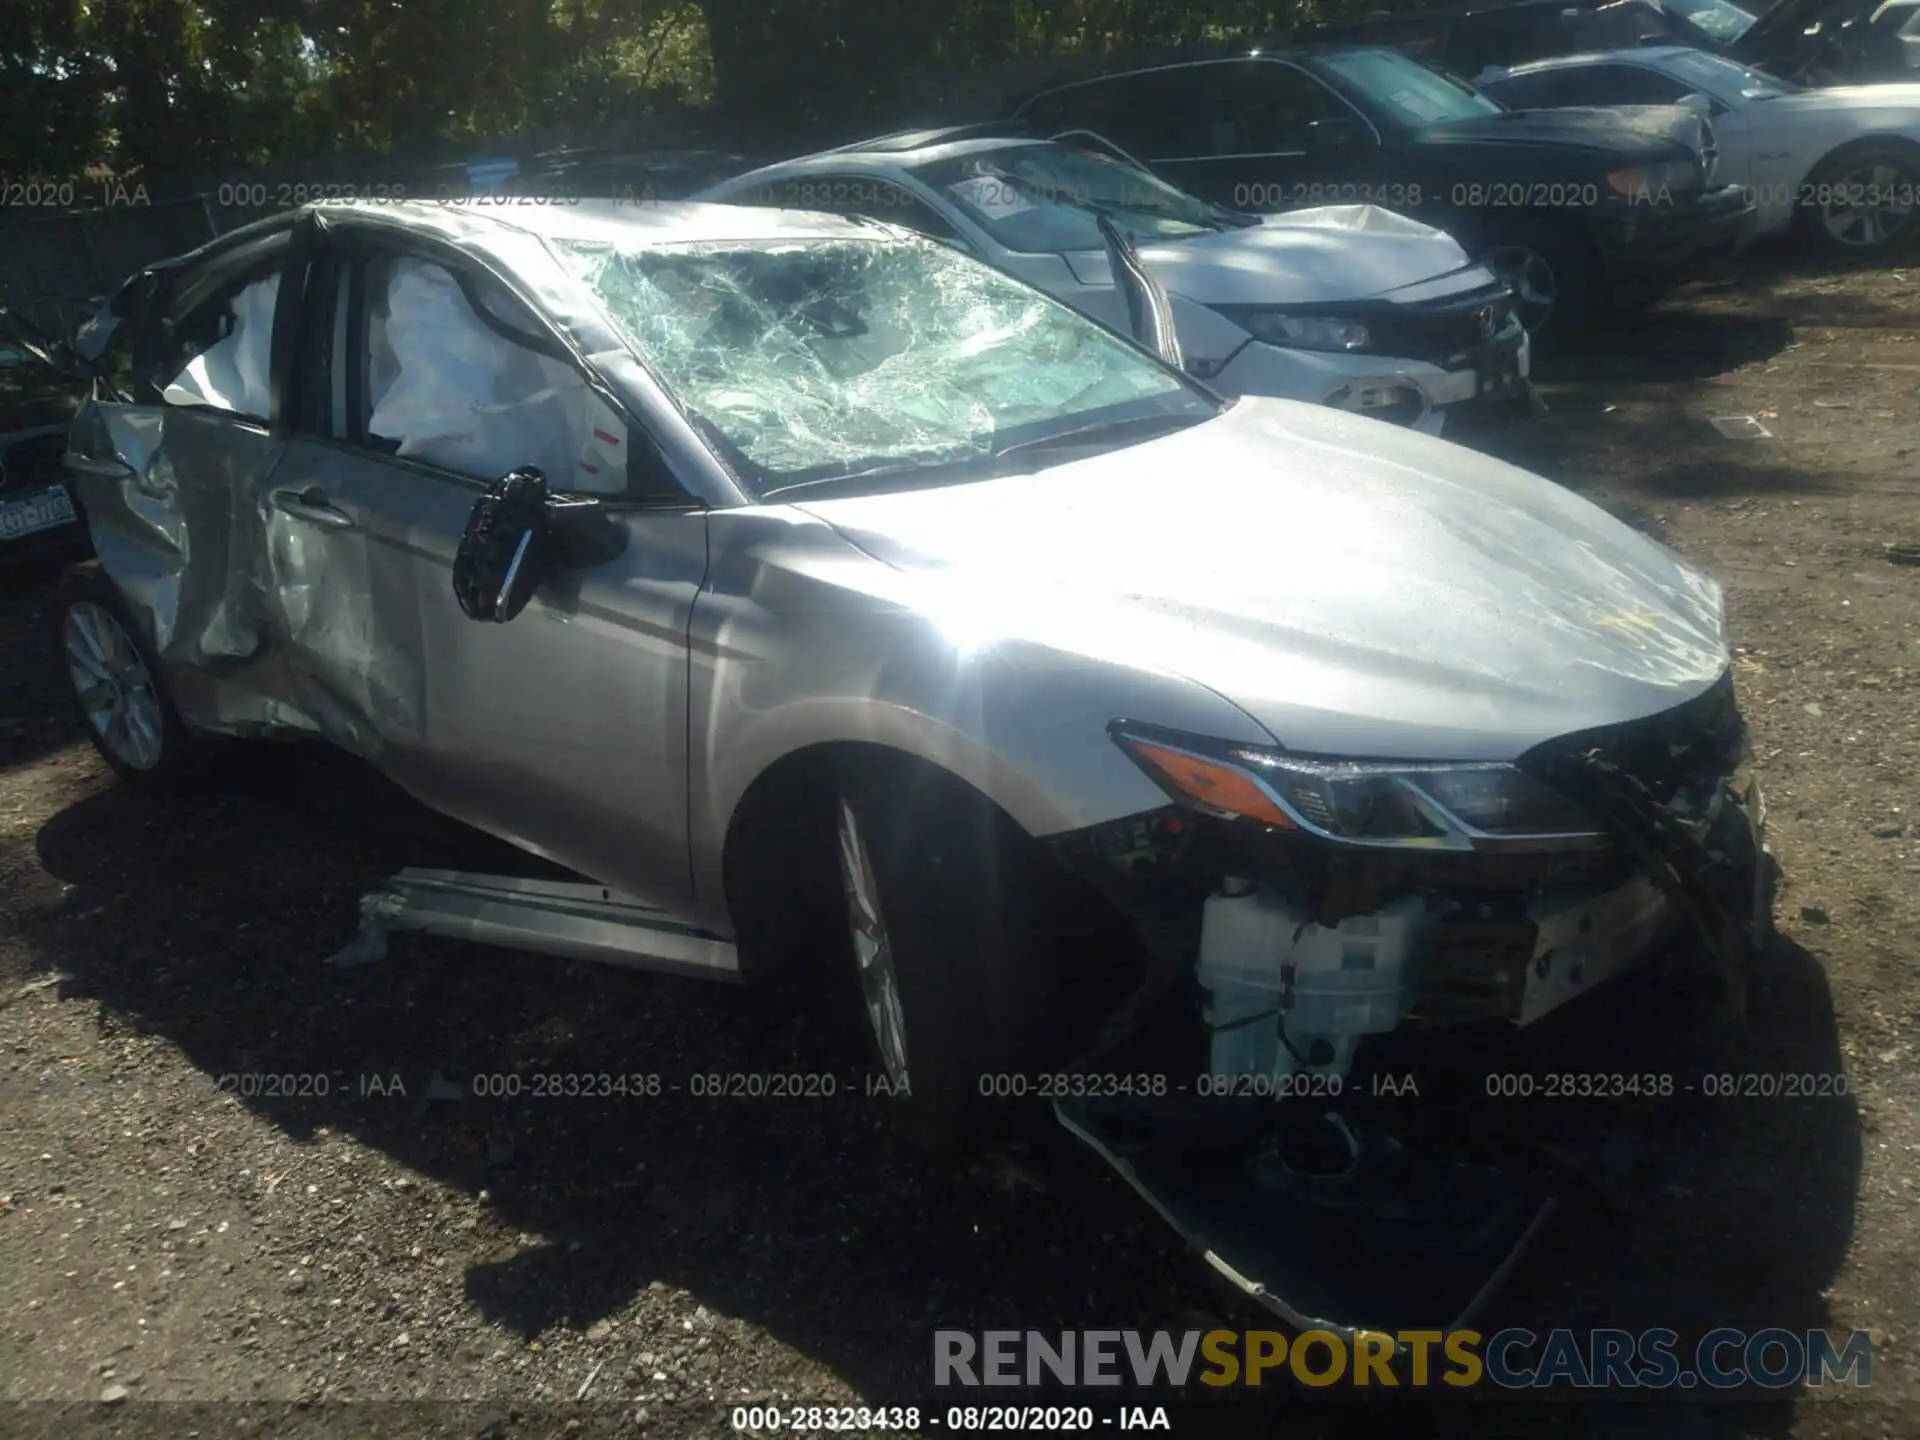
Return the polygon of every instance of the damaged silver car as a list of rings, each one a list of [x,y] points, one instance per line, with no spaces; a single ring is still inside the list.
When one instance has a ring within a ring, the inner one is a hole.
[[[367,901],[368,932],[409,927],[731,981],[807,973],[864,1001],[877,1064],[923,1133],[962,1136],[1011,1096],[1043,1100],[1247,1291],[1293,1320],[1383,1328],[1459,1319],[1543,1220],[1554,1182],[1485,1150],[1486,1127],[1410,1101],[1395,1076],[1547,1029],[1627,987],[1699,973],[1718,1013],[1737,1013],[1767,909],[1759,826],[1717,584],[1565,488],[1463,448],[1346,412],[1267,398],[1228,401],[1127,337],[955,250],[873,222],[742,207],[323,205],[251,227],[131,280],[95,329],[103,376],[72,430],[68,459],[99,556],[63,589],[55,617],[75,698],[106,761],[132,781],[186,777],[216,737],[320,736],[364,757],[427,804],[577,873],[578,883],[410,871]]]

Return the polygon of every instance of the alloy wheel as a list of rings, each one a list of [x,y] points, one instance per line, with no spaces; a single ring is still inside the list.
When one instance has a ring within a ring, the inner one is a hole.
[[[1880,247],[1904,234],[1912,222],[1915,211],[1913,192],[1915,177],[1896,164],[1880,162],[1858,166],[1835,179],[1821,204],[1820,222],[1827,237],[1839,246],[1862,250]]]
[[[869,1021],[889,1083],[898,1088],[906,1083],[908,1075],[905,1023],[891,944],[880,906],[876,876],[860,827],[850,804],[843,798],[839,803],[838,850],[856,964]]]
[[[133,640],[110,610],[90,601],[77,601],[68,608],[62,627],[63,648],[70,678],[82,709],[102,743],[112,755],[133,770],[153,770],[161,761],[164,742],[164,716],[157,690]]]
[[[1487,253],[1483,261],[1513,292],[1516,312],[1529,336],[1538,332],[1548,323],[1558,296],[1557,278],[1549,261],[1537,251],[1522,245],[1509,245],[1495,248]]]

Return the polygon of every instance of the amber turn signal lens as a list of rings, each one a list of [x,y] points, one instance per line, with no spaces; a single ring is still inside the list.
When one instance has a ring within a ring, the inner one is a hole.
[[[1293,829],[1298,827],[1249,775],[1227,764],[1132,737],[1121,741],[1127,750],[1177,797],[1205,810],[1220,814],[1244,817],[1265,824]]]

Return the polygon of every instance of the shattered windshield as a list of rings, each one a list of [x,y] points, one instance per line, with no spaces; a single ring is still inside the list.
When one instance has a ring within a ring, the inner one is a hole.
[[[948,248],[912,238],[641,247],[561,242],[561,255],[595,291],[616,324],[706,435],[762,497],[803,486],[885,476],[939,480],[947,467],[992,460],[1015,449],[1028,453],[1071,434],[1078,445],[1198,422],[1218,412],[1217,400],[1069,308]]]
[[[1000,147],[912,167],[911,173],[937,192],[942,193],[1005,248],[1022,254],[1104,249],[1096,216],[1107,213],[1143,239],[1179,239],[1243,224],[1245,219],[1204,201],[1114,157],[1052,141]]]

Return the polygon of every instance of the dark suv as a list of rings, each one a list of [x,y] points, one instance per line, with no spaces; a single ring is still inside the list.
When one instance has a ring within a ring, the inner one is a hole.
[[[1920,5],[1914,0],[1784,0],[1752,10],[1731,0],[1509,0],[1505,3],[1322,23],[1303,32],[1311,41],[1386,45],[1467,77],[1548,58],[1651,44],[1697,47],[1811,85],[1911,80],[1920,69]]]
[[[1534,0],[1512,0],[1508,3],[1322,23],[1311,28],[1303,37],[1315,41],[1388,46],[1471,79],[1488,68],[1501,68],[1562,54],[1660,44],[1713,48],[1733,42],[1754,24],[1754,14],[1729,0]]]
[[[1693,273],[1705,253],[1744,245],[1753,224],[1753,204],[1737,186],[1712,186],[1712,128],[1699,114],[1678,106],[1510,111],[1464,82],[1382,47],[1317,46],[1185,60],[1077,81],[1028,97],[1012,115],[1037,133],[1095,131],[1189,191],[1240,210],[1270,212],[1322,204],[1373,203],[1445,229],[1510,281],[1530,332],[1551,341],[1576,332],[1600,306],[1650,298]]]

